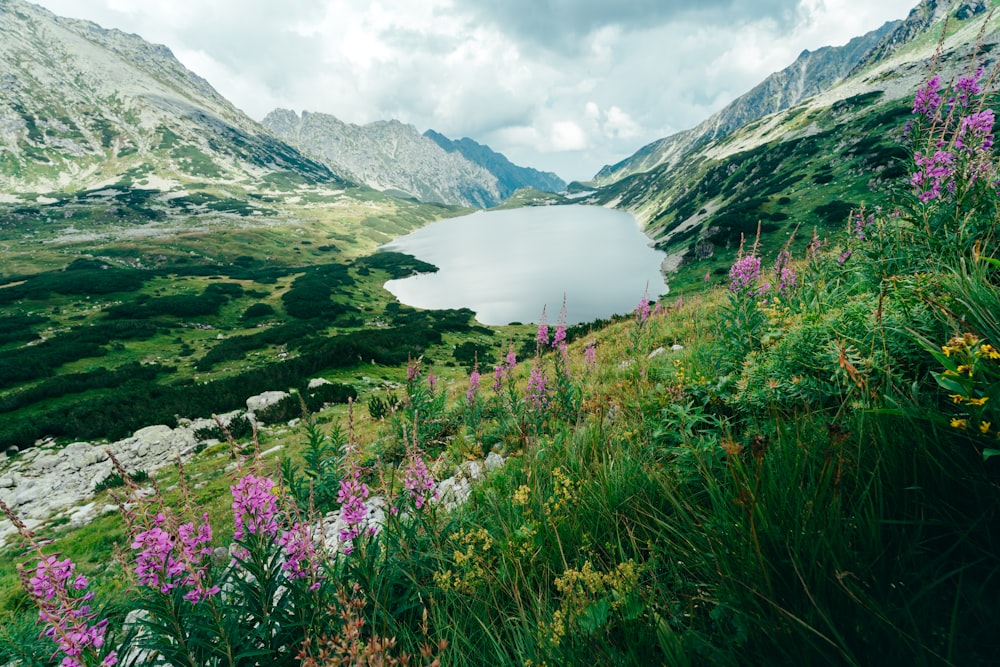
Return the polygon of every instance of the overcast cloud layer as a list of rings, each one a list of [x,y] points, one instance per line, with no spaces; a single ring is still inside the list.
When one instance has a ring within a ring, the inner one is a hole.
[[[169,46],[181,62],[206,79],[222,94],[258,121],[274,107],[324,112],[356,124],[395,117],[424,131],[430,127],[454,139],[468,136],[506,154],[513,162],[557,173],[566,180],[589,180],[601,166],[621,160],[650,141],[693,126],[773,73],[792,63],[802,50],[842,44],[890,20],[904,18],[917,0],[595,0],[383,0],[377,3],[354,0],[179,0],[39,0],[40,4],[59,15],[88,19]]]

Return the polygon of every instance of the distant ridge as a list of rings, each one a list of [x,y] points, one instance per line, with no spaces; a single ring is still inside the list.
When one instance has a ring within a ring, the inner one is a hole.
[[[395,120],[379,121],[364,125],[346,123],[329,114],[305,111],[301,115],[289,109],[274,109],[261,122],[277,136],[340,173],[350,174],[353,179],[377,189],[427,202],[437,202],[479,208],[495,207],[502,199],[497,178],[486,169],[467,160],[459,154],[448,153],[434,142],[420,134],[414,127]]]
[[[546,192],[558,193],[566,189],[566,182],[553,173],[540,171],[529,167],[522,167],[511,163],[505,155],[494,151],[489,147],[466,137],[455,141],[433,130],[427,130],[424,135],[449,152],[458,152],[468,160],[485,168],[497,178],[502,199],[507,200],[516,190],[527,187]]]

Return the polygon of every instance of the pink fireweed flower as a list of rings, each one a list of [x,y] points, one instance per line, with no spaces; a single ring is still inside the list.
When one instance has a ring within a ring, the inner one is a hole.
[[[351,476],[341,480],[337,499],[341,504],[341,518],[347,526],[339,532],[339,538],[342,543],[351,541],[362,533],[362,526],[368,516],[369,510],[365,502],[369,496],[369,491],[366,485],[360,481],[360,473],[356,471]],[[353,548],[349,545],[344,548],[345,553],[350,553]]]
[[[588,370],[593,370],[596,366],[596,342],[592,341],[586,345],[584,351],[584,357],[586,366]]]
[[[729,288],[732,293],[752,292],[756,286],[760,276],[760,270],[761,264],[760,257],[754,254],[749,254],[741,257],[730,267],[730,274],[731,282]]]
[[[705,283],[709,283],[711,280],[711,273],[710,271],[706,271],[706,272],[703,279]]]
[[[917,151],[914,155],[914,160],[919,170],[911,175],[911,184],[916,190],[919,201],[926,202],[943,197],[942,187],[951,195],[955,190],[955,156],[945,151],[937,151],[930,157]]]
[[[316,545],[310,534],[308,525],[300,522],[295,522],[288,531],[283,531],[277,542],[284,549],[285,561],[282,565],[282,570],[286,572],[290,579],[311,579],[314,583],[310,586],[310,590],[315,590],[319,587],[322,577],[319,572]]]
[[[466,392],[466,401],[468,405],[472,406],[475,402],[480,385],[481,377],[478,369],[474,369],[470,374],[469,379],[469,386]]]
[[[942,99],[939,92],[941,88],[941,80],[939,76],[934,76],[923,86],[916,93],[912,110],[913,114],[923,114],[929,118],[933,119],[941,105]]]
[[[272,536],[278,533],[277,516],[277,499],[274,494],[275,482],[268,478],[255,476],[251,474],[240,479],[235,486],[230,487],[234,499],[232,505],[235,526],[234,539],[241,540],[246,533],[264,536]]]
[[[536,341],[536,345],[539,350],[548,346],[549,344],[549,330],[546,317],[546,308],[544,305],[537,330]]]
[[[418,360],[410,360],[407,365],[406,378],[407,383],[412,382],[416,378],[419,373],[420,362],[418,358]]]
[[[427,375],[428,388],[432,396],[435,390],[438,378],[432,372]]]
[[[210,545],[212,538],[212,532],[207,513],[204,513],[200,524],[196,525],[192,522],[185,523],[178,527],[178,537],[181,547],[180,553],[186,574],[182,583],[191,589],[183,596],[188,601],[195,604],[219,592],[219,586],[207,586],[208,557],[213,553]]]
[[[953,88],[954,97],[949,100],[952,104],[956,103],[962,108],[968,107],[972,96],[979,95],[982,91],[978,83],[984,72],[984,67],[979,67],[973,76],[959,77]]]
[[[184,571],[184,563],[174,556],[175,538],[162,527],[166,517],[159,514],[153,527],[137,534],[132,541],[131,548],[138,552],[135,564],[135,573],[140,584],[157,590],[162,593],[167,593],[178,585],[177,579]]]
[[[505,360],[505,364],[509,372],[514,370],[517,365],[517,360],[515,351],[513,345],[511,345],[508,350]]]
[[[404,482],[404,487],[409,493],[414,505],[419,511],[427,501],[430,497],[437,498],[436,484],[425,463],[420,456],[414,456],[409,463],[405,471]]]
[[[790,266],[791,255],[789,251],[785,250],[779,253],[774,266],[774,272],[778,285],[778,290],[779,294],[784,295],[793,288],[797,286],[797,279],[796,272]]]
[[[866,241],[866,231],[875,224],[875,219],[873,215],[866,216],[860,211],[853,214],[854,228],[854,234],[859,241]]]
[[[542,410],[548,407],[550,401],[549,394],[549,390],[547,386],[547,378],[543,370],[537,367],[532,367],[527,386],[527,397],[530,403],[536,408]]]
[[[104,647],[107,619],[91,624],[96,616],[91,610],[90,602],[95,598],[92,592],[79,595],[88,585],[87,579],[81,575],[72,575],[75,567],[70,559],[60,560],[54,555],[40,557],[31,576],[21,575],[26,577],[26,590],[39,608],[39,622],[45,626],[42,634],[53,640],[65,656],[60,664],[66,666],[78,665],[82,667],[91,661],[80,659],[87,655],[96,657],[97,650]],[[118,662],[116,652],[111,651],[101,661],[101,665],[110,667]]]
[[[507,367],[503,364],[501,364],[494,367],[494,377],[493,388],[494,392],[499,393],[502,391],[502,382],[506,375],[505,371]]]
[[[567,346],[566,341],[567,336],[566,327],[566,297],[564,296],[554,336],[551,347],[560,351],[565,355]]]
[[[992,130],[995,120],[994,112],[990,109],[985,110],[962,117],[956,134],[955,145],[957,149],[963,149],[970,154],[979,151],[986,153],[992,148],[994,141]]]
[[[635,314],[640,324],[644,323],[648,318],[650,314],[650,304],[648,296],[648,286],[640,299],[640,300],[635,311]]]

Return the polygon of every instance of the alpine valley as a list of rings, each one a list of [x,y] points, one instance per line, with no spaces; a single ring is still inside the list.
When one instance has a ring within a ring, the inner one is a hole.
[[[0,453],[0,665],[648,665],[827,664],[988,665],[1000,654],[995,628],[1000,534],[1000,358],[997,160],[993,144],[1000,0],[921,0],[906,17],[840,45],[807,52],[695,127],[654,141],[581,183],[517,164],[472,138],[454,139],[391,119],[360,125],[340,121],[336,109],[273,109],[258,123],[160,44],[50,12],[24,0],[0,0]],[[485,209],[589,204],[631,212],[665,260],[670,294],[642,296],[634,312],[569,327],[549,311],[537,325],[483,326],[469,309],[423,310],[402,305],[384,287],[385,281],[438,270],[431,263],[378,248],[427,224]]]

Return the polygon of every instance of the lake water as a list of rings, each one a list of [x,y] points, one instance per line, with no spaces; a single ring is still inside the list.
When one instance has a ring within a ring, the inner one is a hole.
[[[556,323],[565,293],[568,325],[633,311],[647,287],[652,300],[669,291],[659,269],[665,254],[650,247],[635,218],[627,213],[595,206],[571,205],[534,207],[482,212],[437,222],[391,242],[382,248],[405,253],[438,266],[440,271],[386,282],[386,288],[404,304],[425,309],[471,308],[481,323],[494,325],[538,321],[544,305],[549,323]]]

